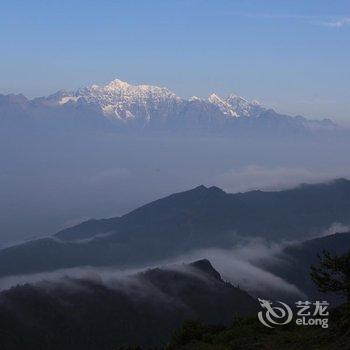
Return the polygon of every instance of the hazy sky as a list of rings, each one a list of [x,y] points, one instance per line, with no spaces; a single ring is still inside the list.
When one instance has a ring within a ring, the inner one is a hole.
[[[134,83],[146,83],[166,86],[183,97],[194,95],[205,96],[214,91],[224,96],[233,92],[275,107],[278,111],[315,117],[332,117],[342,121],[350,121],[350,4],[349,0],[239,1],[174,1],[113,1],[101,0],[25,1],[14,0],[0,2],[0,46],[1,50],[0,81],[0,93],[21,92],[30,97],[49,94],[61,88],[72,89],[92,83],[103,84],[114,78],[118,78]]]

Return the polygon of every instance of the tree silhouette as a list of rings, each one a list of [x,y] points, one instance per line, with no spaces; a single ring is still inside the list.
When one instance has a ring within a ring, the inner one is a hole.
[[[347,299],[347,302],[350,302],[350,250],[348,253],[341,255],[332,255],[329,251],[323,250],[322,256],[318,255],[319,261],[319,266],[311,266],[311,270],[310,274],[313,281],[321,292],[332,292],[344,295]]]

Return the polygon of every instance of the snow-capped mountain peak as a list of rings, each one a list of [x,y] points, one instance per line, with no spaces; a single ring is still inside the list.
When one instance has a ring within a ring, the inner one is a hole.
[[[265,109],[256,101],[252,102],[250,102],[242,97],[235,94],[230,94],[226,101],[236,112],[238,115],[246,117],[255,116]]]
[[[108,90],[117,90],[126,89],[130,88],[131,85],[128,83],[118,79],[115,79],[111,81],[106,85],[105,84],[105,89]],[[92,85],[96,88],[100,87],[97,85],[96,85]]]
[[[134,85],[119,79],[115,79],[104,85],[92,85],[88,87],[81,88],[74,92],[69,93],[65,91],[57,93],[49,97],[50,101],[56,101],[57,104],[62,105],[68,102],[77,102],[80,98],[87,102],[98,106],[106,117],[123,121],[128,121],[133,119],[149,121],[153,118],[164,119],[169,115],[179,114],[181,108],[184,108],[186,104],[196,101],[202,103],[211,105],[219,111],[223,117],[230,118],[243,116],[248,117],[260,107],[255,103],[251,103],[239,96],[232,94],[225,100],[213,92],[207,100],[196,97],[193,97],[187,100],[179,97],[167,88],[144,84]]]
[[[228,116],[231,117],[238,117],[238,115],[234,109],[227,102],[220,98],[217,94],[213,93],[208,97],[208,101],[211,103],[216,105],[220,109],[223,114]]]
[[[225,102],[215,93],[213,93],[209,95],[208,100],[213,103],[220,103]]]
[[[54,115],[63,115],[67,121],[69,116],[75,117],[70,119],[74,123],[94,121],[95,126],[101,119],[103,125],[112,125],[118,128],[134,130],[146,129],[153,130],[173,130],[204,132],[212,132],[216,131],[225,132],[245,129],[251,132],[255,130],[271,130],[275,124],[277,129],[296,132],[308,130],[334,130],[337,126],[331,121],[308,120],[302,117],[294,117],[279,114],[273,110],[265,108],[257,101],[249,101],[235,94],[231,94],[225,99],[213,92],[208,98],[193,97],[186,99],[179,97],[167,88],[143,84],[134,85],[116,78],[105,85],[93,85],[70,92],[63,90],[49,96],[28,100],[24,96],[0,95],[0,111],[3,115],[24,114],[33,115],[35,120],[41,116]],[[113,124],[106,123],[106,118],[110,120]],[[5,107],[1,111],[1,105]]]
[[[261,106],[261,103],[260,102],[256,100],[253,100],[249,103],[251,103],[251,105],[257,106]]]
[[[192,96],[187,100],[190,102],[199,101],[203,101],[203,99],[197,96]]]
[[[88,102],[99,106],[105,115],[110,118],[116,118],[125,121],[132,119],[138,119],[149,120],[154,111],[161,109],[163,104],[172,104],[180,102],[180,98],[166,88],[148,85],[133,85],[116,78],[104,86],[94,85],[79,89],[67,96],[63,96],[58,102],[60,105],[72,100],[82,98]]]

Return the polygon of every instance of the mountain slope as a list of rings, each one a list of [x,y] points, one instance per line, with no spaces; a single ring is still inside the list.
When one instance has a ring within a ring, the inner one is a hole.
[[[15,274],[38,272],[84,265],[99,266],[136,266],[178,256],[192,250],[212,247],[225,248],[232,246],[242,237],[261,237],[273,240],[281,240],[302,239],[319,234],[327,229],[335,222],[346,224],[350,224],[350,180],[341,179],[330,183],[311,185],[304,185],[294,189],[276,192],[255,191],[244,193],[228,194],[216,187],[200,186],[192,190],[172,195],[141,207],[121,217],[99,220],[92,220],[62,231],[51,237],[35,240],[0,250],[0,276]]]
[[[72,240],[92,237],[98,233],[112,233],[107,239],[111,239],[114,231],[118,237],[124,236],[121,231],[132,231],[134,235],[145,232],[149,233],[159,231],[158,236],[174,230],[178,234],[184,229],[192,238],[199,237],[203,243],[206,237],[205,231],[225,232],[231,235],[235,230],[238,234],[283,239],[304,236],[311,233],[316,234],[321,230],[327,229],[331,224],[337,222],[346,223],[350,222],[350,180],[340,179],[332,182],[312,185],[303,185],[294,189],[273,192],[259,191],[254,191],[243,193],[229,194],[218,188],[201,186],[185,192],[174,194],[141,207],[121,217],[97,221],[93,220],[59,232],[55,236],[64,240]]]
[[[259,266],[264,268],[292,284],[296,286],[310,298],[316,300],[321,300],[325,299],[334,304],[347,301],[342,296],[329,293],[325,294],[318,291],[310,277],[310,266],[319,264],[318,256],[322,251],[327,250],[333,254],[340,255],[347,253],[350,249],[350,232],[344,232],[313,239],[289,245],[274,257],[279,260],[267,260],[259,261]]]
[[[181,330],[175,332],[169,345],[165,350],[230,350],[235,349],[254,350],[258,349],[265,350],[297,350],[301,349],[320,350],[326,350],[333,349],[346,350],[349,348],[350,336],[349,330],[350,326],[350,309],[349,304],[344,304],[330,311],[329,322],[329,328],[324,328],[317,326],[298,326],[293,323],[272,329],[266,327],[261,324],[256,317],[243,319],[239,319],[229,327],[223,328],[191,322],[185,324]]]
[[[166,267],[149,270],[123,279],[112,279],[105,283],[95,278],[87,279],[79,279],[65,278],[61,280],[45,281],[32,285],[17,286],[0,294],[0,344],[7,349],[36,349],[92,349],[115,349],[119,346],[136,344],[151,346],[159,345],[170,339],[171,332],[180,326],[184,321],[189,319],[218,324],[230,324],[235,315],[254,315],[257,309],[257,302],[245,292],[223,281],[218,273],[206,259],[187,265]]]

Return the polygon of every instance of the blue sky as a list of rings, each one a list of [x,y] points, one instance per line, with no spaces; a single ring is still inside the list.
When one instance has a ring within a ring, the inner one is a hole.
[[[234,92],[250,99],[256,99],[282,112],[317,117],[332,117],[343,122],[350,122],[350,2],[333,0],[283,1],[200,1],[157,1],[106,1],[75,0],[67,1],[23,1],[14,0],[0,2],[0,44],[1,52],[0,79],[0,93],[23,93],[29,97],[49,94],[62,88],[72,89],[94,83],[103,84],[115,77],[133,83],[145,83],[166,86],[181,96],[205,96],[214,91],[223,96]]]

